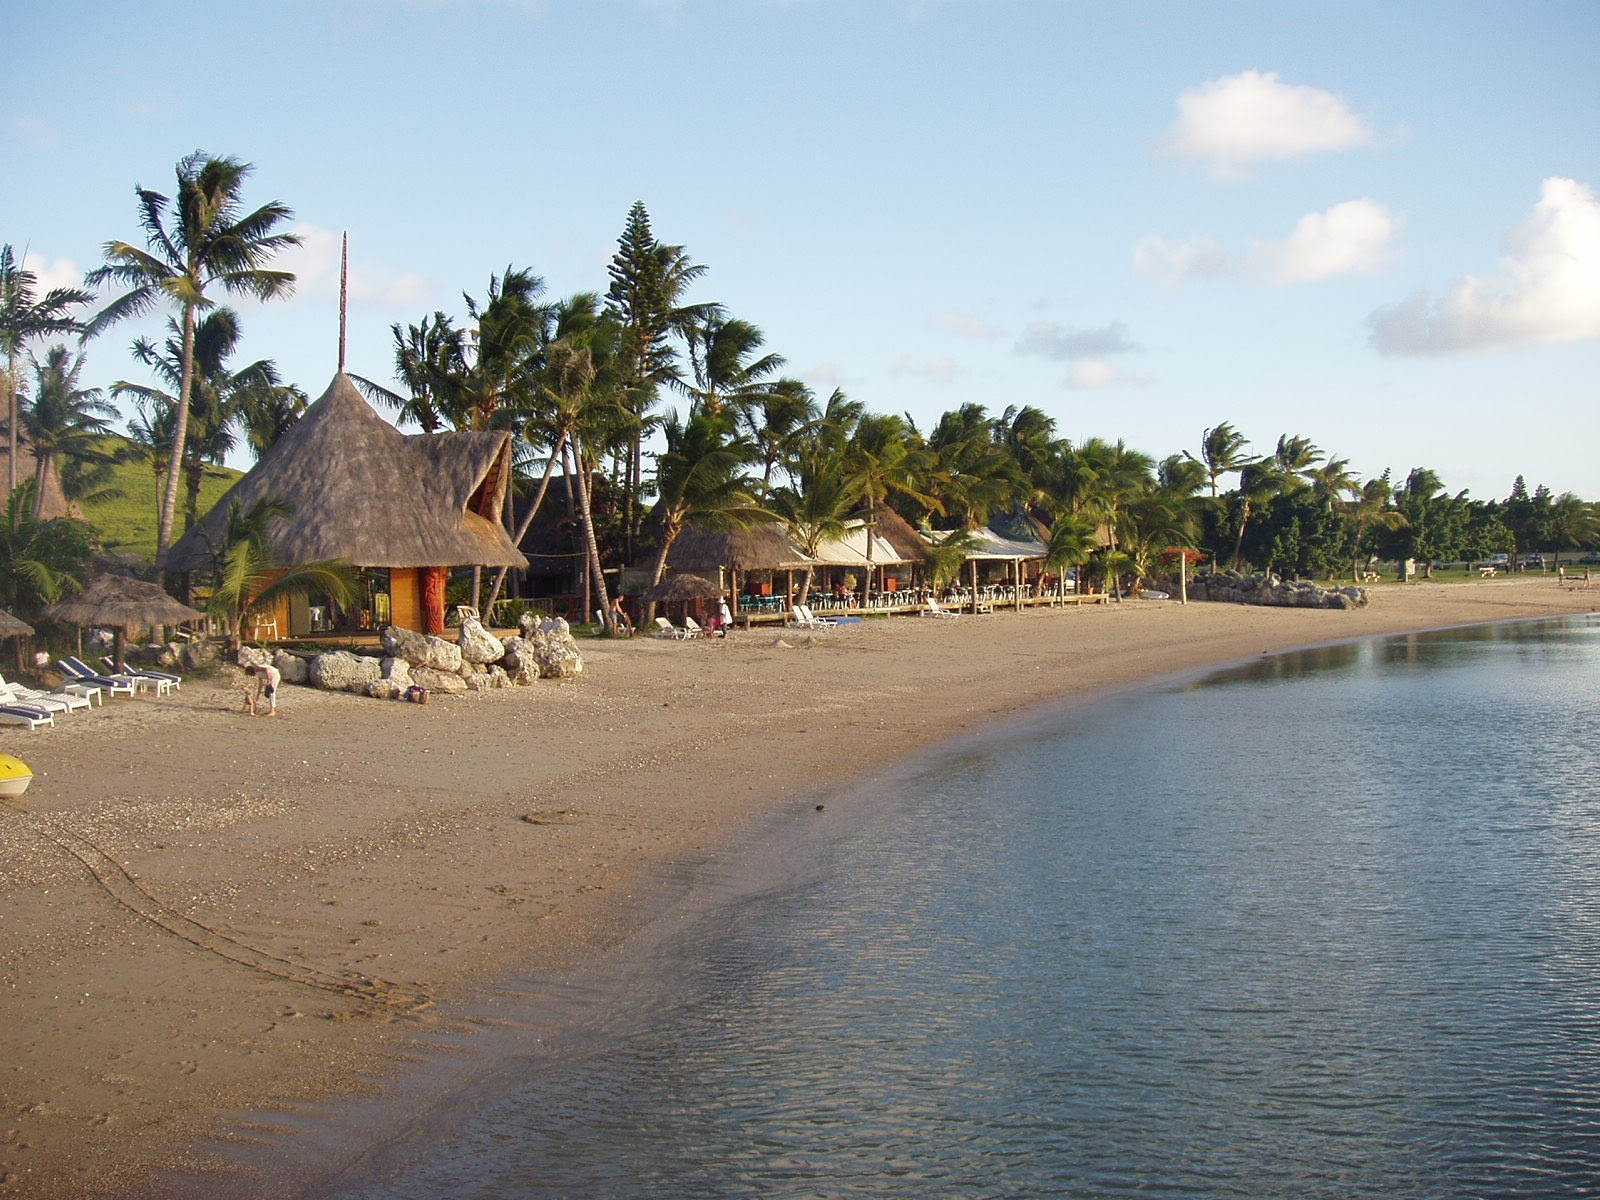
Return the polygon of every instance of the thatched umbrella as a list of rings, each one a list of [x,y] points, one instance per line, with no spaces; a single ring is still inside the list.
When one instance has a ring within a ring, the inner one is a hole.
[[[31,626],[4,610],[0,610],[0,640],[12,637],[22,638],[32,636],[35,632]],[[17,661],[19,673],[22,668],[22,646],[19,640],[17,652]]]
[[[99,576],[85,589],[46,607],[42,614],[50,619],[81,626],[105,626],[114,629],[114,652],[118,670],[124,666],[124,637],[130,628],[178,623],[203,619],[203,614],[181,603],[155,584],[108,572]]]
[[[720,598],[724,592],[717,583],[702,576],[691,573],[677,572],[668,577],[649,592],[646,599],[658,603]]]

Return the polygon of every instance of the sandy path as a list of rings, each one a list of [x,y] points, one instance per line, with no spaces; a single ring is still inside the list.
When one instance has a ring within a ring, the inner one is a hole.
[[[170,699],[122,701],[33,734],[0,727],[0,750],[24,757],[38,776],[27,796],[0,811],[0,1195],[59,1197],[123,1195],[245,1108],[284,1106],[346,1090],[444,1021],[439,1012],[512,966],[577,964],[617,946],[637,920],[629,895],[676,858],[728,843],[747,817],[976,724],[1055,696],[1096,693],[1143,679],[1363,634],[1600,609],[1600,594],[1539,579],[1380,587],[1370,607],[1347,613],[1150,602],[937,621],[902,618],[814,634],[758,630],[711,643],[585,642],[589,671],[579,680],[412,706],[288,687],[277,720],[243,717],[237,691],[195,680]],[[270,1182],[237,1181],[246,1195],[274,1195]]]

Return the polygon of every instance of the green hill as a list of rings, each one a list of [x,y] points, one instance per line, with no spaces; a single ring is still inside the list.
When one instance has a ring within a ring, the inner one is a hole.
[[[103,498],[82,502],[84,519],[96,530],[107,553],[130,558],[144,565],[153,565],[156,541],[158,481],[147,458],[115,464]],[[229,468],[208,466],[200,491],[199,510],[204,515],[243,473]],[[181,534],[184,520],[180,512],[176,530]],[[112,442],[128,445],[122,438],[108,438]]]

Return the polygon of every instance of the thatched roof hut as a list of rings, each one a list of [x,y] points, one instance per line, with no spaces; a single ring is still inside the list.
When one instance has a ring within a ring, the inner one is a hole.
[[[714,573],[723,567],[740,572],[754,571],[802,569],[809,563],[806,555],[787,538],[781,525],[774,523],[761,523],[742,530],[717,532],[687,529],[678,536],[669,555],[669,566],[674,570]]]
[[[337,374],[324,394],[169,552],[168,567],[176,571],[207,567],[223,540],[229,510],[236,502],[245,509],[272,496],[292,506],[290,515],[269,524],[268,550],[280,567],[321,560],[341,560],[356,568],[388,570],[391,588],[364,612],[363,628],[392,622],[442,632],[444,576],[451,567],[526,567],[527,559],[516,549],[500,518],[511,472],[511,434],[503,431],[407,435],[377,415],[346,375]],[[299,613],[285,613],[291,628],[301,623]]]
[[[510,472],[510,434],[505,431],[406,435],[378,415],[342,373],[307,411],[171,550],[167,565],[177,571],[210,565],[212,546],[221,543],[230,506],[237,501],[244,509],[267,497],[278,497],[293,507],[288,518],[272,522],[269,550],[280,565],[339,558],[355,566],[396,568],[527,565],[499,520]]]

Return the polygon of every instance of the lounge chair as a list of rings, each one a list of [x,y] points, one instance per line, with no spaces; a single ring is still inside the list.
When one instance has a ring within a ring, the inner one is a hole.
[[[684,619],[684,636],[687,638],[699,638],[704,637],[705,631],[692,617],[686,615]]]
[[[122,673],[136,677],[167,682],[172,690],[181,690],[182,678],[178,675],[166,672],[130,667],[125,667]],[[103,657],[101,661],[109,674],[116,674],[114,661],[109,657]]]
[[[71,665],[80,678],[95,676],[133,684],[135,691],[154,690],[158,696],[164,695],[173,689],[172,678],[164,673],[143,672],[127,670],[119,672],[115,671],[96,672],[81,660],[70,656],[61,662]]]
[[[42,724],[54,726],[54,716],[51,712],[31,706],[7,703],[0,705],[0,723],[19,725],[25,725],[31,730]]]
[[[787,623],[791,627],[817,630],[822,629],[830,629],[836,627],[839,622],[830,618],[817,618],[808,605],[796,605],[793,610],[795,619]]]
[[[927,609],[920,614],[929,617],[954,619],[961,615],[955,611],[942,608],[934,597],[930,594],[927,598]]]
[[[41,702],[47,700],[64,705],[66,711],[92,707],[92,697],[78,693],[62,691],[47,692],[6,680],[0,675],[0,702],[21,704],[25,706],[52,707]]]
[[[69,683],[62,689],[70,688],[73,684],[90,685],[114,695],[125,695],[132,697],[139,687],[131,677],[97,675],[76,659],[65,659],[57,661],[57,667]],[[74,669],[72,662],[77,664]]]
[[[686,631],[673,626],[667,618],[658,616],[655,620],[656,629],[652,636],[659,638],[682,640],[689,636]]]
[[[9,683],[0,678],[0,703],[39,708],[55,713],[68,713],[79,708],[88,708],[92,705],[89,698],[68,693],[48,693],[13,683]]]

